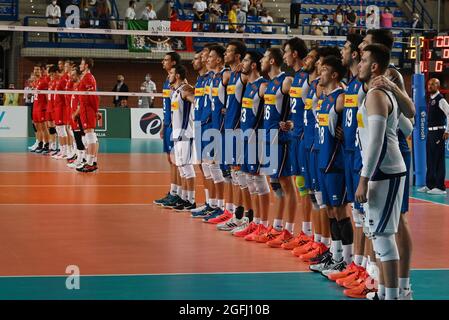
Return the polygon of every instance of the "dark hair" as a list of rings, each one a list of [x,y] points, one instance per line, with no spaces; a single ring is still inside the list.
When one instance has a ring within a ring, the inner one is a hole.
[[[381,44],[385,46],[390,50],[392,49],[394,41],[393,35],[390,30],[386,29],[371,29],[367,31],[367,35],[371,35],[373,39],[373,43],[376,43]]]
[[[284,51],[287,44],[288,45],[289,45],[291,51],[295,51],[297,52],[300,59],[304,59],[307,55],[308,54],[308,50],[307,46],[303,40],[297,37],[296,37],[289,39],[284,45]]]
[[[73,71],[75,72],[77,76],[81,76],[82,74],[81,70],[80,70],[79,66],[75,66],[72,70],[73,73]]]
[[[175,67],[175,73],[180,75],[181,80],[182,80],[186,79],[187,71],[186,69],[183,65],[179,64],[178,64],[173,67],[174,69]]]
[[[251,62],[252,63],[256,63],[256,67],[258,72],[261,72],[261,62],[260,62],[263,56],[258,52],[256,51],[248,51],[246,54],[250,56]]]
[[[351,52],[356,52],[360,55],[359,45],[363,42],[363,36],[357,33],[352,33],[347,35],[347,40],[350,44]]]
[[[218,57],[220,57],[224,63],[224,58],[225,48],[221,45],[216,45],[209,48],[210,51],[215,51],[217,53]]]
[[[389,65],[390,61],[390,49],[384,45],[383,44],[375,43],[377,44],[372,44],[365,47],[363,51],[367,51],[371,53],[371,57],[379,66],[382,73],[384,73],[387,69]]]
[[[52,73],[57,73],[59,70],[57,66],[53,65],[52,64],[49,68],[49,71],[47,72]]]
[[[181,59],[180,55],[176,52],[172,51],[173,52],[167,52],[166,55],[170,56],[171,60],[174,61],[176,65],[179,65],[181,63]]]
[[[36,62],[34,65],[34,67],[37,67],[41,69],[43,68],[44,64],[40,62]]]
[[[283,57],[282,50],[278,48],[268,48],[267,51],[268,51],[270,55],[270,59],[274,59],[277,66],[282,66],[283,62]]]
[[[204,49],[205,48],[210,50],[210,48],[216,46],[220,44],[217,43],[207,43],[204,45]]]
[[[322,65],[326,65],[332,67],[333,71],[337,73],[338,75],[338,81],[342,80],[347,71],[346,67],[343,66],[341,58],[331,55],[327,56],[323,59]]]
[[[235,47],[235,53],[240,55],[240,56],[241,61],[244,57],[246,53],[247,49],[246,45],[242,42],[238,40],[233,40],[228,43],[228,46],[231,45]]]
[[[341,53],[340,49],[336,46],[324,46],[326,47],[321,47],[317,48],[317,53],[318,51],[319,56],[324,58],[331,55],[341,59]]]
[[[84,61],[86,65],[87,64],[89,67],[89,69],[92,69],[94,66],[94,62],[92,58],[82,58],[82,61]]]
[[[135,1],[134,0],[130,0],[132,1],[129,1],[129,7],[133,5],[134,3],[135,5]]]

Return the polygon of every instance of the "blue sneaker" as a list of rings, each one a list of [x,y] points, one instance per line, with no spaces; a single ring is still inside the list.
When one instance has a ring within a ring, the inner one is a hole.
[[[166,201],[161,205],[166,208],[171,208],[175,207],[183,202],[183,200],[177,195],[171,197],[173,198],[169,200],[171,201]]]
[[[206,208],[198,212],[192,212],[191,217],[194,218],[204,218],[209,216],[212,211],[216,210],[208,205],[207,204]]]
[[[219,208],[216,208],[215,210],[211,212],[208,216],[203,218],[203,222],[207,222],[211,219],[215,218],[223,214],[224,211]]]
[[[154,200],[153,203],[157,205],[161,205],[165,202],[171,199],[171,197],[170,199],[171,195],[170,193],[166,193],[168,194],[164,197],[160,199]]]

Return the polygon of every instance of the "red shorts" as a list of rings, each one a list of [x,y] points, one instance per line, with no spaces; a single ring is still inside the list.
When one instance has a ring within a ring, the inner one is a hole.
[[[58,108],[58,106],[54,108],[54,120],[56,125],[63,125],[65,123],[63,117],[63,111],[62,107],[59,106]]]
[[[70,124],[73,131],[78,131],[82,129],[79,124],[80,124],[79,117],[78,115],[78,118],[75,119],[75,122],[72,118],[70,121]]]
[[[34,106],[33,109],[33,111],[32,118],[35,123],[41,123],[46,121],[46,112],[42,110],[42,108],[38,106]]]
[[[46,113],[46,121],[53,121],[54,117],[53,119],[53,111],[47,110]]]
[[[80,108],[80,116],[83,129],[95,129],[97,125],[97,111],[96,109],[91,107],[87,107],[82,105]]]
[[[71,107],[66,107],[63,109],[64,117],[64,124],[70,125],[69,124],[71,123],[72,119],[72,112]]]

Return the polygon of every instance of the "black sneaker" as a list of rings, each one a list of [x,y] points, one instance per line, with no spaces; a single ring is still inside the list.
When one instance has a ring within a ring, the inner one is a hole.
[[[339,272],[343,271],[346,267],[347,266],[345,261],[342,258],[340,262],[339,260],[338,262],[334,260],[333,261],[329,266],[328,268],[324,269],[321,273],[324,277],[328,278],[328,277],[330,274]]]
[[[191,205],[191,203],[185,200],[181,200],[183,201],[181,202],[174,207],[172,208],[176,211],[183,211],[187,208],[186,207]]]
[[[157,205],[161,205],[169,199],[171,194],[170,193],[169,191],[164,198],[163,196],[163,198],[154,200],[153,203]]]
[[[328,259],[332,257],[332,254],[329,249],[322,254],[315,257],[311,259],[310,260],[310,264],[318,264],[324,262]]]
[[[40,152],[44,155],[48,155],[50,153],[49,144],[45,144],[42,152]]]
[[[44,151],[44,147],[42,146],[38,146],[38,148],[37,148],[33,151],[30,152],[35,152],[36,154],[40,154]]]
[[[322,259],[318,263],[312,264],[309,267],[310,270],[314,272],[319,272],[320,274],[323,270],[327,270],[333,262],[332,255],[329,251],[325,251],[330,253],[326,254],[325,252],[322,256],[321,254]]]
[[[75,154],[73,157],[69,158],[66,159],[67,163],[72,163],[77,159],[77,155]]]
[[[194,204],[190,204],[190,205],[185,207],[184,211],[188,211],[196,209],[196,203],[192,203]]]
[[[175,195],[172,200],[163,203],[162,206],[166,208],[171,208],[175,207],[180,204],[181,204],[181,201],[183,201],[179,195]]]

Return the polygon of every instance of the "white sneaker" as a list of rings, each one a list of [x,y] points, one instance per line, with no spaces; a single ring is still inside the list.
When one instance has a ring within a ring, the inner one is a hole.
[[[432,189],[428,191],[427,190],[427,194],[436,195],[445,195],[447,194],[446,190],[442,190],[437,188],[434,188]]]
[[[427,193],[430,189],[426,186],[424,186],[418,189],[417,190],[418,192]]]
[[[77,169],[81,169],[86,163],[86,161],[81,161],[83,162],[78,163],[75,168]]]
[[[243,223],[243,219],[238,219],[234,217],[224,223],[220,224],[217,225],[217,229],[221,231],[230,231],[238,227]]]
[[[40,143],[36,140],[34,144],[33,145],[28,147],[28,150],[33,150],[37,148],[39,144]]]
[[[399,295],[399,300],[413,300],[413,296],[412,295],[413,292],[410,288],[409,290],[401,291]]]
[[[234,228],[235,229],[230,230],[231,234],[233,235],[238,232],[242,231],[247,228],[250,222],[248,217],[243,217],[242,222],[243,223],[239,226]]]
[[[197,207],[196,209],[192,209],[191,212],[192,213],[194,213],[202,211],[206,208],[206,205],[202,205],[201,207]]]
[[[369,292],[368,294],[367,292],[366,299],[371,300],[381,300],[380,297],[377,292]]]

